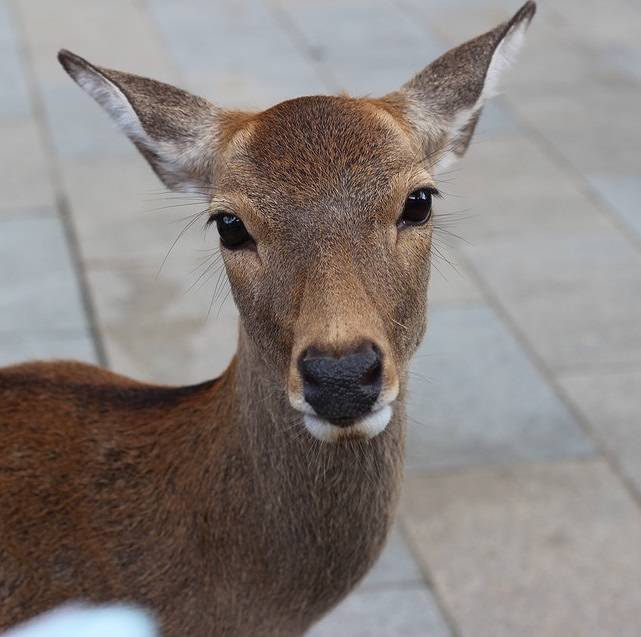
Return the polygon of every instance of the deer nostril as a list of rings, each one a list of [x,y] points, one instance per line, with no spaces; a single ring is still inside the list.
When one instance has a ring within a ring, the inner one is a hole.
[[[318,361],[326,359],[331,359],[331,356],[326,356],[318,349],[312,346],[306,349],[301,356],[299,363],[299,369],[304,383],[309,384],[319,384],[322,378],[324,369],[324,364],[318,364]]]
[[[383,363],[381,351],[372,343],[366,343],[337,357],[316,347],[309,347],[299,358],[299,369],[303,383],[305,400],[312,406],[318,415],[336,424],[349,425],[356,419],[368,413],[380,394],[383,374]]]
[[[362,382],[364,384],[373,384],[381,381],[383,368],[382,363],[382,355],[376,346],[372,344],[370,346],[373,352],[373,356],[372,361],[368,369],[364,371]]]

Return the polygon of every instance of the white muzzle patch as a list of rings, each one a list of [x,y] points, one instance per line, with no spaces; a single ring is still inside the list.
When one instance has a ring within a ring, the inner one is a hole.
[[[391,405],[388,404],[355,421],[352,425],[345,427],[336,426],[325,420],[309,413],[305,413],[303,420],[305,427],[313,437],[324,442],[334,442],[344,438],[361,438],[370,439],[381,433],[387,426],[391,419],[393,411]]]

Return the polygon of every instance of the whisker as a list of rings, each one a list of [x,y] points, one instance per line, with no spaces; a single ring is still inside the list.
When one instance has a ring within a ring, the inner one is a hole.
[[[224,271],[222,268],[219,273],[215,288],[214,287],[214,292],[212,296],[211,302],[210,302],[208,311],[207,315],[208,319],[216,299],[219,293],[219,286],[221,282],[221,278]]]
[[[188,217],[191,219],[187,224],[180,232],[176,238],[172,243],[159,268],[156,274],[156,278],[159,276],[162,270],[174,248],[178,242],[184,235],[194,224],[202,215],[208,212],[208,209],[206,209]]]
[[[193,202],[175,204],[157,207],[147,209],[142,211],[144,215],[145,214],[152,214],[158,212],[162,212],[168,210],[172,210],[177,208],[186,207],[193,207],[201,205],[207,202],[199,201],[195,201]]]
[[[220,316],[220,313],[225,303],[229,297],[231,293],[231,288],[228,284],[227,289],[227,291],[220,304],[217,313],[217,318],[221,317]],[[227,282],[227,280],[225,277],[225,282]]]

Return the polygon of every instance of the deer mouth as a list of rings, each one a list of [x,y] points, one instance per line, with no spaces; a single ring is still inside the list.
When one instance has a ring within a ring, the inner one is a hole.
[[[305,399],[303,395],[299,395],[294,392],[290,392],[289,399],[291,406],[303,415],[303,425],[311,436],[323,442],[335,442],[347,439],[359,439],[364,440],[373,438],[383,432],[389,424],[394,413],[393,404],[399,393],[399,387],[396,383],[382,392],[378,399],[367,412],[361,414],[356,417],[328,418],[314,409]]]
[[[368,414],[351,422],[331,422],[317,416],[308,413],[304,414],[303,421],[306,429],[313,437],[324,442],[334,442],[344,439],[369,439],[373,438],[385,430],[391,419],[393,414],[392,406],[388,404],[373,410]]]

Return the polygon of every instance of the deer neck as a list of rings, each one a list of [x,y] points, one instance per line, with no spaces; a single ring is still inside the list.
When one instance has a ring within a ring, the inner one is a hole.
[[[238,352],[230,371],[234,376],[231,412],[234,416],[234,428],[238,433],[239,455],[245,459],[238,485],[240,491],[237,500],[242,508],[243,532],[248,531],[246,540],[255,550],[252,572],[260,572],[257,562],[265,555],[273,556],[286,576],[281,582],[274,575],[273,563],[268,563],[264,574],[278,599],[283,594],[295,604],[308,605],[312,589],[320,608],[336,603],[368,569],[379,554],[395,513],[402,473],[404,430],[402,403],[396,406],[396,416],[384,432],[371,440],[348,440],[337,443],[322,443],[312,438],[304,428],[300,414],[291,408],[280,382],[241,328]]]

